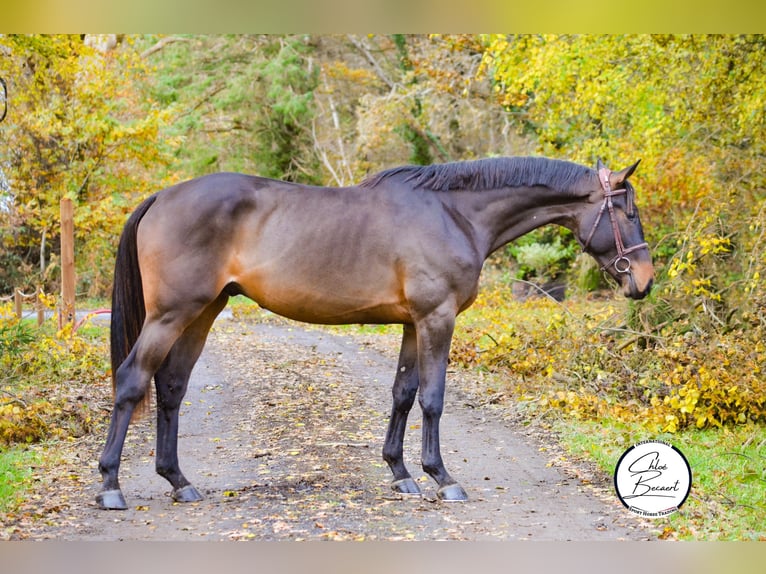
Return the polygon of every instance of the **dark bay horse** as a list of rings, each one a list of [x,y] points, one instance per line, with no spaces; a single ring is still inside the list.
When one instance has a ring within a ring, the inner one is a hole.
[[[488,255],[514,239],[545,224],[558,224],[570,229],[581,244],[620,285],[625,296],[641,299],[652,288],[654,270],[628,179],[638,164],[614,173],[599,164],[596,170],[565,161],[538,158],[498,158],[420,167],[399,167],[371,176],[357,186],[345,188],[315,187],[232,173],[208,175],[170,187],[146,199],[129,218],[119,244],[114,281],[111,336],[115,397],[108,437],[99,465],[104,484],[96,499],[101,508],[122,509],[127,507],[117,479],[122,449],[132,415],[146,400],[154,377],[157,399],[156,471],[170,482],[175,501],[190,502],[203,498],[180,471],[177,454],[178,416],[192,368],[202,351],[210,327],[230,296],[242,293],[266,309],[295,320],[319,324],[402,323],[403,339],[393,386],[393,407],[382,453],[393,474],[392,489],[408,495],[421,492],[403,462],[403,440],[408,414],[417,396],[423,413],[421,466],[438,484],[438,497],[444,500],[466,500],[468,495],[446,470],[440,453],[439,423],[443,408],[447,362],[456,317],[476,299],[480,272]]]

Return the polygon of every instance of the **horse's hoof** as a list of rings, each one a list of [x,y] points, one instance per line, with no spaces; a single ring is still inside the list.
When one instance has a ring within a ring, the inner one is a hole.
[[[410,495],[421,496],[422,494],[418,485],[411,477],[402,479],[391,482],[391,489],[400,494],[406,495]]]
[[[454,483],[442,487],[438,489],[437,494],[439,500],[446,502],[463,502],[468,500],[468,496],[464,489],[458,483]]]
[[[128,507],[125,499],[122,493],[119,489],[115,489],[111,490],[106,490],[98,493],[95,500],[101,509],[112,510],[126,510]]]
[[[174,501],[182,503],[197,502],[203,500],[203,497],[193,485],[189,484],[185,486],[175,490],[172,493],[172,497]]]

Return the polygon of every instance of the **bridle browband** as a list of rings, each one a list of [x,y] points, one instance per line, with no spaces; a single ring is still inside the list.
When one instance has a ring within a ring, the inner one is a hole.
[[[627,183],[625,189],[612,190],[609,178],[612,172],[606,168],[600,168],[598,172],[598,178],[604,193],[604,200],[594,224],[584,244],[583,249],[587,249],[593,237],[603,215],[606,210],[608,211],[617,253],[609,262],[601,267],[602,272],[614,265],[616,273],[631,273],[631,262],[626,255],[640,249],[648,247],[648,243],[644,242],[630,247],[626,249],[623,242],[614,210],[612,198],[617,195],[626,194],[628,209],[631,216],[634,208],[632,199],[628,191]]]

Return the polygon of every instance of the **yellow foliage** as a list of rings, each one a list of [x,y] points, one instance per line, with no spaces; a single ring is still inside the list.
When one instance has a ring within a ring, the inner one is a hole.
[[[607,417],[627,422],[638,422],[654,432],[673,432],[690,427],[701,428],[766,421],[766,381],[762,375],[766,366],[766,348],[763,328],[733,331],[725,335],[705,336],[675,335],[652,338],[649,344],[641,334],[624,328],[625,304],[618,300],[601,301],[569,300],[561,304],[545,299],[532,299],[522,302],[508,299],[508,286],[495,285],[480,294],[474,306],[465,313],[466,327],[457,329],[451,360],[461,364],[488,369],[500,375],[506,382],[506,390],[531,408],[560,412],[579,419],[597,419]]]
[[[49,428],[43,417],[48,417],[52,406],[46,401],[41,401],[32,405],[21,407],[12,402],[0,403],[0,445],[5,446],[16,443],[31,443],[44,439],[49,433]]]
[[[711,333],[740,331],[754,324],[766,329],[766,285],[759,280],[766,268],[765,198],[766,180],[762,167],[766,144],[766,112],[762,102],[766,81],[766,42],[758,35],[545,35],[523,36],[496,35],[484,37],[482,72],[494,81],[498,100],[525,131],[534,133],[541,153],[588,163],[599,157],[612,164],[643,158],[635,177],[644,228],[658,269],[656,289],[662,299],[641,307],[643,329],[672,337],[691,330]]]
[[[109,381],[108,355],[106,330],[101,331],[95,336],[72,332],[71,325],[58,332],[55,317],[40,327],[17,319],[7,304],[0,307],[0,446],[41,441],[53,437],[76,437],[90,431],[104,414],[92,412],[98,401],[83,401],[82,396],[108,396],[110,386]],[[55,306],[55,297],[49,295],[45,297],[46,303]]]

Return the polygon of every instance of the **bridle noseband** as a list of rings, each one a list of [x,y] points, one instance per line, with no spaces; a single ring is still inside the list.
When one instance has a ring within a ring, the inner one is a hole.
[[[629,213],[632,215],[634,205],[627,186],[623,189],[612,190],[609,178],[612,172],[605,167],[598,170],[598,178],[604,192],[604,199],[595,222],[584,244],[583,249],[587,249],[605,211],[608,210],[610,222],[612,227],[617,254],[608,263],[601,267],[602,272],[614,265],[615,272],[622,274],[630,273],[632,264],[626,255],[642,248],[648,247],[648,243],[644,242],[630,247],[626,249],[623,242],[614,209],[612,198],[617,195],[626,194]]]

